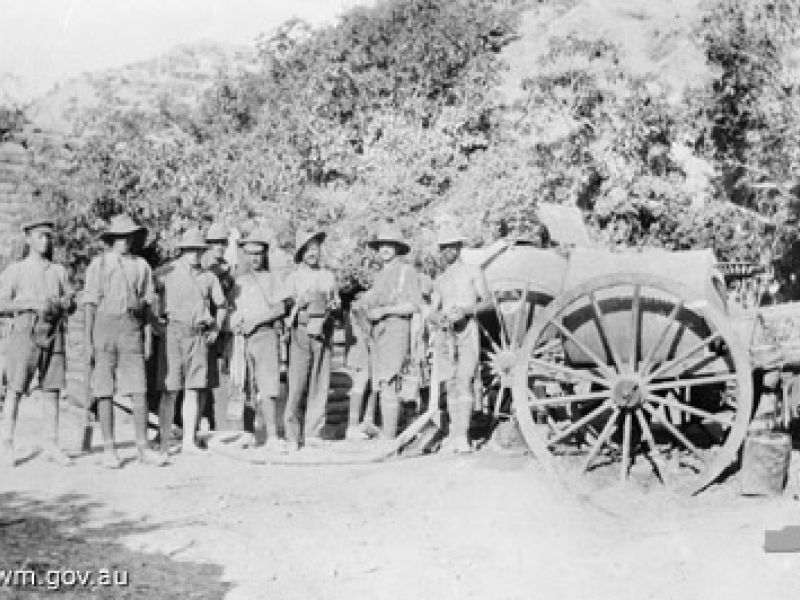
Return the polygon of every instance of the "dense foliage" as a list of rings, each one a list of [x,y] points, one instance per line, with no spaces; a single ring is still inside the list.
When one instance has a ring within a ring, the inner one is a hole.
[[[191,219],[267,220],[281,246],[290,247],[297,227],[323,227],[332,231],[328,252],[344,286],[364,285],[372,272],[364,241],[387,218],[400,223],[414,243],[417,260],[430,267],[434,223],[446,215],[457,218],[476,242],[531,227],[537,202],[577,203],[598,238],[614,245],[656,245],[668,248],[713,247],[722,260],[759,260],[794,241],[791,224],[797,204],[794,183],[798,167],[798,88],[788,71],[800,27],[797,3],[790,0],[754,3],[743,0],[715,0],[697,33],[717,74],[709,86],[689,92],[681,103],[668,102],[664,91],[650,81],[620,71],[614,40],[591,41],[573,37],[554,40],[538,74],[524,82],[524,99],[509,107],[495,94],[503,68],[500,52],[515,36],[520,9],[531,5],[521,0],[387,0],[372,8],[353,9],[335,26],[313,31],[302,21],[290,21],[258,43],[259,71],[224,74],[196,112],[163,100],[157,113],[118,112],[87,119],[76,156],[77,166],[61,193],[70,219],[71,256],[85,254],[104,218],[126,209],[150,227],[158,254],[168,253],[176,233]],[[707,175],[698,185],[681,150]]]

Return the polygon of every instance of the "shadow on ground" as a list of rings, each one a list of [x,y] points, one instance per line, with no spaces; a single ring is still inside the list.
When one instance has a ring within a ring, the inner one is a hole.
[[[103,506],[78,494],[65,495],[44,502],[19,493],[0,493],[0,598],[50,598],[58,582],[58,598],[155,598],[166,600],[191,598],[220,600],[232,586],[222,580],[222,566],[178,561],[168,555],[148,554],[132,551],[118,542],[123,536],[150,532],[161,527],[124,520],[97,527],[89,527],[89,512]],[[29,574],[26,581],[18,575],[10,582],[4,580],[9,571],[23,570],[36,572],[37,587],[31,586]],[[94,586],[72,583],[76,571],[83,573],[89,571],[99,580]],[[127,585],[100,585],[104,570],[109,572],[108,583],[123,581],[127,573]]]

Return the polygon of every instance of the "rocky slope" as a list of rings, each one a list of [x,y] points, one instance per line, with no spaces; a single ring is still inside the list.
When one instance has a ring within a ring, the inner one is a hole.
[[[245,47],[231,46],[207,41],[194,44],[180,45],[162,56],[113,69],[83,74],[57,86],[42,98],[34,102],[26,113],[38,128],[70,133],[90,111],[108,112],[129,109],[148,111],[156,109],[164,97],[174,103],[193,106],[219,73],[232,73],[254,67],[255,50]]]

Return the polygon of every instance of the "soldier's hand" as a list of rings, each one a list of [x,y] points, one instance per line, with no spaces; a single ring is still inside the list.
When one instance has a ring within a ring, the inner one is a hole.
[[[208,344],[214,344],[219,336],[219,328],[214,327],[209,329],[205,336]]]
[[[443,316],[450,322],[458,322],[463,318],[464,314],[463,310],[457,307],[450,307],[445,311]]]
[[[385,315],[385,311],[381,308],[373,308],[366,311],[366,316],[369,321],[380,321]]]
[[[144,341],[143,349],[144,361],[149,361],[153,354],[153,343],[151,335],[146,335]]]

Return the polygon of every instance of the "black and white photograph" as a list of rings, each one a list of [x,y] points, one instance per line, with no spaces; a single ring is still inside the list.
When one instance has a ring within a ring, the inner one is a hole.
[[[800,0],[0,0],[0,600],[66,598],[185,600],[797,600],[800,596]]]

